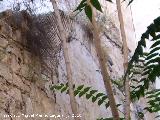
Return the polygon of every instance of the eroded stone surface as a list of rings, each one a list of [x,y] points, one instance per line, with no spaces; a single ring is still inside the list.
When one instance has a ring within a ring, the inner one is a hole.
[[[8,91],[8,94],[11,98],[14,97],[12,98],[18,101],[22,102],[21,90],[20,92],[20,90],[16,88],[13,88]]]
[[[47,58],[47,65],[41,61],[43,58],[39,59],[34,53],[25,46],[21,39],[23,38],[21,31],[14,31],[15,35],[13,37],[11,30],[7,32],[6,29],[11,27],[7,26],[7,24],[3,24],[3,30],[0,34],[4,39],[0,41],[0,80],[0,120],[11,120],[10,116],[9,118],[4,118],[4,114],[18,115],[27,114],[25,115],[37,114],[62,115],[71,116],[72,114],[69,96],[64,93],[56,92],[56,93],[50,90],[50,84],[59,83],[66,83],[66,72],[65,63],[62,50],[58,52],[59,58],[57,62],[54,57],[51,59],[56,61],[57,69],[52,63],[50,59],[51,58]],[[73,81],[77,86],[83,84],[86,86],[92,86],[92,88],[100,91],[107,94],[104,85],[97,57],[93,43],[93,38],[91,34],[86,28],[89,26],[80,23],[74,22],[73,35],[71,41],[68,42],[69,48],[69,53],[71,62]],[[123,73],[123,57],[121,49],[121,42],[119,33],[113,33],[119,31],[117,19],[115,23],[114,19],[113,21],[108,23],[108,27],[110,30],[101,33],[101,40],[104,54],[109,56],[110,60],[108,62],[106,58],[106,65],[109,69],[109,73],[112,79],[115,80],[122,77]],[[94,120],[98,118],[105,117],[111,117],[111,109],[106,109],[104,105],[99,107],[96,102],[92,104],[91,100],[87,100],[84,96],[80,98],[76,97],[78,108],[79,115],[81,113],[81,120]],[[54,37],[53,41],[54,48],[52,52],[57,51],[59,46],[60,42],[59,38],[57,34],[55,36],[56,23],[51,23],[46,31],[46,35],[51,34],[47,37]],[[124,97],[119,89],[115,87],[114,90],[115,96],[117,103],[123,103]],[[48,120],[48,118],[42,118],[37,117],[33,118],[29,118],[29,120]],[[26,120],[23,115],[19,118],[12,118],[12,120]],[[43,65],[49,67],[49,70],[44,72],[42,68]],[[48,16],[47,20],[51,20],[47,22],[53,22],[53,16]],[[133,106],[132,118],[135,119],[134,112],[135,107]],[[68,18],[63,17],[64,21]],[[68,26],[64,26],[69,30]],[[134,44],[133,41],[129,45]],[[123,111],[123,107],[119,108]],[[110,12],[114,10],[113,7]],[[12,35],[13,39],[10,38]]]
[[[12,37],[13,34],[12,31],[11,27],[4,21],[0,19],[0,24],[1,28],[0,32],[1,36],[5,37],[7,37],[5,36]]]
[[[8,41],[4,38],[0,37],[0,47],[4,48],[8,45]]]
[[[9,66],[0,62],[0,76],[8,80],[12,80],[12,76]]]
[[[24,91],[29,92],[30,91],[30,87],[27,85],[23,83],[23,81],[22,77],[19,76],[15,74],[13,74],[13,84],[15,85],[20,89]]]

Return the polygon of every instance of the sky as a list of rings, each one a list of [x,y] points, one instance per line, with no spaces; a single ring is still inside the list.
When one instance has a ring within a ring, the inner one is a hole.
[[[134,24],[135,28],[136,36],[136,40],[140,40],[141,34],[146,31],[148,25],[149,26],[153,21],[153,20],[159,16],[160,16],[160,0],[134,0],[131,6],[132,9],[133,19]],[[160,89],[160,79],[157,79],[156,84],[156,88]]]
[[[50,0],[44,0],[44,2],[41,2],[41,0],[34,0],[33,5],[31,1],[27,3],[31,3],[29,4],[32,9],[33,9],[35,13],[45,13],[49,11],[52,11],[52,3],[51,5]],[[7,9],[10,9],[17,6],[15,4],[19,2],[21,7],[20,11],[21,10],[27,8],[23,5],[27,4],[25,3],[26,2],[22,3],[22,0],[3,0],[3,2],[0,2],[0,12],[3,11]]]
[[[134,1],[131,6],[132,7],[132,11],[133,15],[134,23],[136,30],[136,35],[139,40],[141,34],[145,31],[147,26],[150,25],[150,24],[153,20],[154,19],[159,16],[160,16],[160,0],[134,0]]]

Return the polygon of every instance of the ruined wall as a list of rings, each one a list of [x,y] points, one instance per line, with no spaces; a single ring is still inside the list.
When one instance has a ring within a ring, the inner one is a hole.
[[[42,113],[47,113],[49,114],[54,111],[54,103],[52,99],[47,96],[45,90],[43,90],[45,85],[40,76],[41,65],[37,57],[34,56],[30,51],[21,38],[21,32],[17,30],[18,31],[12,31],[12,29],[8,24],[1,20],[0,23],[1,28],[0,33],[0,120],[21,120],[25,119],[23,114]],[[11,119],[11,117],[4,117],[4,115],[19,115],[22,117],[18,118],[14,117]],[[28,119],[31,120],[31,118]]]
[[[61,42],[56,23],[56,19],[52,13],[40,16],[34,18],[34,23],[29,26],[29,32],[26,37],[20,29],[13,29],[10,24],[3,20],[0,21],[1,30],[0,31],[0,95],[0,120],[21,120],[25,119],[30,120],[51,120],[56,118],[50,118],[50,115],[64,115],[63,119],[73,120],[72,115],[69,96],[64,93],[54,92],[49,89],[49,85],[62,82],[66,84],[66,75],[65,66],[62,49],[61,48]],[[94,47],[92,34],[90,32],[90,26],[82,21],[71,20],[63,14],[61,14],[65,28],[68,32],[70,38],[68,42],[70,58],[72,66],[73,82],[77,85],[85,84],[87,86],[91,86],[101,92],[106,93],[99,66],[96,53]],[[113,80],[119,80],[123,74],[123,66],[122,43],[120,39],[119,29],[117,23],[111,17],[106,20],[106,25],[101,34],[102,45],[105,53],[107,50],[109,57],[109,61],[105,60],[109,69],[110,75]],[[79,113],[81,116],[81,120],[95,120],[102,117],[111,117],[111,113],[110,108],[106,109],[104,105],[99,107],[96,103],[92,103],[91,100],[86,100],[84,97],[80,98],[76,97]],[[123,103],[124,97],[119,89],[114,85],[114,91],[117,103]],[[132,120],[136,120],[138,119],[136,115],[137,110],[133,107],[132,116]],[[48,114],[49,116],[35,116],[37,115]],[[129,44],[135,46],[132,40]],[[33,115],[27,118],[23,115]],[[119,110],[123,111],[123,106],[121,106]],[[4,115],[12,115],[9,117],[4,117]],[[20,117],[14,117],[13,115],[20,115]],[[130,31],[134,33],[134,31],[131,27]]]
[[[47,63],[55,58],[51,58],[47,60],[35,55],[35,53],[30,47],[28,43],[28,37],[23,37],[21,29],[13,29],[8,22],[8,25],[5,21],[1,20],[0,46],[1,50],[0,59],[1,57],[0,66],[1,89],[0,94],[0,106],[1,120],[6,119],[21,120],[25,118],[24,114],[26,115],[41,114],[58,115],[58,114],[71,117],[67,119],[72,119],[71,114],[72,116],[69,99],[69,96],[64,94],[58,93],[54,93],[49,90],[49,85],[53,83],[66,82],[65,67],[63,55],[61,49],[59,52],[59,60],[58,64],[57,69],[51,69],[53,73],[52,77],[48,77],[42,69],[44,69],[44,62]],[[103,82],[98,65],[97,59],[92,42],[92,37],[88,35],[87,28],[83,24],[79,23],[73,22],[73,31],[72,38],[69,43],[70,56],[72,65],[73,77],[74,83],[77,85],[84,84],[87,86],[93,86],[93,88],[105,93],[104,85]],[[80,98],[76,97],[79,108],[79,114],[81,114],[81,120],[92,120],[101,117],[110,117],[111,113],[109,109],[107,111],[104,106],[99,107],[98,105],[86,100],[85,98]],[[54,23],[46,28],[51,31],[50,34],[46,35],[48,38],[52,38],[53,45],[58,42],[59,38],[48,37],[52,34],[58,34],[58,32],[54,32],[56,24]],[[50,15],[45,18],[48,19],[47,23],[50,23],[53,19],[54,15]],[[37,119],[42,120],[42,118],[38,117],[28,118],[29,119]],[[114,64],[113,67],[120,67],[123,65],[117,64],[119,65]],[[114,46],[116,51],[119,51],[111,42],[111,47]],[[102,39],[107,40],[104,34]],[[21,116],[17,118],[13,116],[13,115]],[[3,115],[12,115],[12,116],[8,117]],[[35,30],[30,32],[35,32],[35,36],[36,34]],[[54,53],[54,49],[50,52]],[[47,57],[53,57],[52,55]],[[119,101],[117,95],[117,101]],[[49,31],[44,31],[47,33]],[[45,40],[42,42],[46,42]],[[46,26],[46,24],[43,25]]]

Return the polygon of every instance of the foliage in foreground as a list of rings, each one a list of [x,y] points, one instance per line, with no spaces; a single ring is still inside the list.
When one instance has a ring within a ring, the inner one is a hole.
[[[151,112],[156,112],[160,111],[160,106],[159,108],[160,102],[160,90],[157,90],[150,87],[153,86],[154,86],[156,79],[160,77],[160,17],[157,17],[152,24],[148,26],[146,32],[142,34],[141,39],[138,43],[138,45],[129,63],[127,73],[126,71],[125,78],[127,74],[130,76],[131,84],[131,99],[134,100],[139,100],[140,97],[144,97],[147,98],[149,106],[143,109],[153,113]],[[146,42],[148,42],[152,43],[151,47],[149,48],[149,52],[144,52],[144,48],[146,48]]]
[[[131,97],[132,101],[141,99],[139,98],[141,97],[147,97],[149,106],[143,109],[152,112],[156,112],[160,111],[159,102],[159,90],[149,90],[151,83],[155,83],[156,78],[160,76],[160,56],[159,52],[160,48],[160,17],[157,17],[151,25],[147,27],[147,32],[143,33],[141,39],[138,43],[138,45],[128,65],[128,68],[126,73],[124,77],[124,82],[127,75],[129,75],[131,82]],[[107,98],[103,93],[98,93],[95,97],[94,93],[98,92],[94,90],[92,92],[90,91],[91,87],[82,88],[84,87],[84,85],[80,85],[75,91],[75,96],[77,95],[81,96],[86,95],[87,99],[91,98],[94,103],[97,99],[98,101],[98,105],[101,105],[104,101],[107,108],[109,105],[109,101],[105,102]],[[90,20],[91,22],[92,20],[92,12],[90,6],[87,5],[86,0],[82,0],[81,2],[75,11],[79,11],[80,12],[84,9],[85,13]],[[92,1],[94,0],[91,0],[92,5],[99,11],[102,12],[101,6],[98,0]],[[144,52],[144,48],[146,48],[146,41],[152,41],[153,43],[149,50],[149,52]],[[61,92],[63,92],[67,90],[67,84],[66,86],[62,84],[58,87],[54,86],[54,89],[61,90]],[[133,1],[134,0],[130,0],[129,3],[130,5]],[[105,118],[106,119],[111,119],[109,118]],[[143,114],[142,112],[142,116],[144,116]],[[103,120],[104,118],[100,118]],[[107,1],[111,2],[110,0]]]
[[[159,53],[160,47],[160,17],[157,17],[151,25],[147,27],[147,31],[144,33],[142,35],[141,39],[138,43],[138,45],[132,58],[129,63],[127,73],[130,77],[130,79],[138,84],[138,86],[137,87],[133,86],[130,86],[134,89],[131,92],[132,98],[133,98],[137,97],[139,100],[140,96],[145,96],[145,90],[148,90],[151,83],[155,83],[156,78],[159,77],[160,77],[160,51]],[[149,49],[149,52],[147,53],[144,52],[144,48],[146,47],[146,41],[150,41],[153,42],[153,43]],[[136,77],[137,75],[140,79],[138,79]]]
[[[93,103],[97,101],[99,106],[103,104],[104,103],[107,109],[109,107],[109,103],[107,95],[103,94],[105,93],[98,92],[98,90],[91,89],[93,88],[91,87],[85,87],[84,85],[80,85],[76,88],[75,89],[75,84],[73,87],[74,91],[74,95],[77,96],[81,97],[84,96],[85,96],[86,99],[91,99]],[[51,86],[51,88],[49,89],[53,90],[57,90],[61,92],[61,93],[65,92],[67,95],[69,91],[68,90],[68,83],[64,84],[62,83],[60,84],[59,84]]]
[[[148,106],[143,110],[146,110],[152,113],[152,112],[156,112],[160,111],[160,90],[149,90],[151,83],[155,83],[156,78],[160,76],[160,25],[160,17],[157,17],[151,25],[147,27],[147,31],[146,32],[142,34],[141,40],[139,42],[134,54],[131,59],[128,66],[128,69],[125,75],[124,80],[127,75],[129,75],[131,82],[131,99],[133,100],[137,100],[141,97],[144,97],[148,99]],[[96,90],[92,90],[91,87],[84,87],[84,85],[81,85],[76,88],[74,92],[75,92],[75,96],[79,96],[80,97],[84,96],[88,99],[92,99],[92,103],[97,101],[99,106],[100,105],[105,104],[106,108],[110,107],[109,106],[109,103],[108,98],[105,94],[101,93],[100,93]],[[80,4],[78,6],[75,11],[79,11],[80,13],[83,9],[84,10],[87,17],[92,21],[92,12],[91,7],[86,4],[87,0],[82,0]],[[65,92],[68,93],[68,88],[67,84],[59,84],[61,85],[56,85],[51,87],[52,91],[53,89],[60,90],[61,92]],[[99,11],[102,12],[102,9],[100,4],[98,0],[91,0],[91,4]],[[153,42],[152,46],[150,47],[149,52],[145,53],[144,49],[146,46],[146,41],[150,41]],[[107,120],[112,119],[112,118],[102,118],[99,120]],[[129,4],[130,4],[135,0],[129,0]],[[107,1],[112,2],[111,0],[107,0]]]
[[[100,107],[103,103],[105,105],[106,109],[109,107],[109,103],[107,95],[103,94],[105,93],[97,92],[99,91],[91,88],[93,87],[87,87],[83,85],[79,85],[78,87],[75,87],[75,84],[73,87],[74,91],[74,95],[80,97],[84,96],[85,98],[89,100],[90,98],[93,103],[96,102],[97,102],[97,103]],[[57,90],[61,92],[62,93],[66,93],[67,95],[69,91],[68,90],[68,83],[65,84],[61,83],[59,84],[55,84],[57,85],[50,86],[50,89],[54,91]],[[112,116],[111,118],[102,118],[96,120],[113,120]],[[122,104],[117,104],[117,108],[118,107]],[[123,120],[123,118],[119,118],[122,120]]]
[[[149,107],[146,107],[145,110],[147,110],[150,112],[156,112],[160,111],[160,108],[156,106],[159,104],[155,104],[155,102],[159,100],[159,95],[157,92],[155,93],[151,90],[149,90],[151,83],[155,83],[156,78],[160,76],[160,52],[159,54],[160,48],[160,17],[157,17],[151,25],[147,27],[147,31],[144,33],[142,35],[141,39],[138,43],[138,45],[128,65],[128,68],[126,73],[124,77],[124,82],[128,74],[132,83],[130,87],[131,87],[131,99],[134,100],[139,100],[141,96],[142,97],[146,97],[148,99]],[[86,0],[82,0],[81,2],[75,11],[77,10],[81,12],[83,10],[85,10],[85,13],[88,18],[92,21],[92,11],[90,7],[90,6],[87,5]],[[98,0],[95,0],[94,4],[92,1],[94,0],[91,0],[92,5],[99,11],[102,12],[101,6]],[[150,48],[148,53],[144,52],[144,48],[146,48],[146,42],[149,41],[153,42],[153,43]],[[155,95],[150,95],[150,97],[146,96],[148,95],[146,92],[154,94]],[[129,0],[129,6],[133,1],[134,0]],[[109,0],[108,0],[106,1],[113,2]],[[127,0],[123,0],[125,1]]]

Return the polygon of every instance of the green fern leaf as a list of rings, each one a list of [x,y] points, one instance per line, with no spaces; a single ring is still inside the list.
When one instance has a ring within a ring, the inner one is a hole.
[[[68,89],[68,86],[64,86],[61,90],[61,94],[62,93]]]
[[[98,102],[99,107],[102,103],[103,104],[104,101],[100,99]]]
[[[80,91],[79,96],[80,97],[81,97],[87,92],[83,91]]]
[[[86,87],[86,89],[85,87],[83,91],[85,92],[85,93],[89,91],[91,88],[92,87]]]
[[[81,86],[78,86],[77,90],[79,90],[79,91],[83,89],[84,85],[79,85]]]
[[[91,98],[92,94],[86,94],[86,98],[88,99]]]
[[[79,90],[75,90],[74,92],[74,96],[78,95],[80,91]]]
[[[147,57],[145,60],[149,60],[152,59],[152,58],[157,56],[158,54],[159,53],[154,53],[152,54],[151,54],[148,56]]]
[[[102,12],[102,9],[100,4],[98,0],[90,0],[91,3],[95,8],[101,12]]]
[[[97,99],[97,97],[93,96],[92,98],[92,102],[95,102]]]
[[[101,98],[104,102],[108,97],[107,96],[104,96]]]
[[[108,101],[105,105],[106,109],[107,108],[109,107],[109,103]]]
[[[82,0],[80,4],[78,6],[74,11],[74,12],[78,10],[80,11],[87,5],[86,1],[87,3],[87,0]]]
[[[98,93],[96,96],[97,98],[105,95],[104,93]]]
[[[88,17],[91,22],[92,22],[92,11],[91,6],[87,5],[85,7],[85,13],[87,17]]]
[[[160,47],[155,47],[157,48],[152,49],[149,54],[149,55],[155,53],[153,52],[158,52],[156,51],[160,50]]]
[[[92,90],[91,89],[90,94],[92,94],[92,95],[98,91],[99,90]]]
[[[159,40],[155,42],[150,48],[156,47],[156,46],[160,45],[160,40]]]

